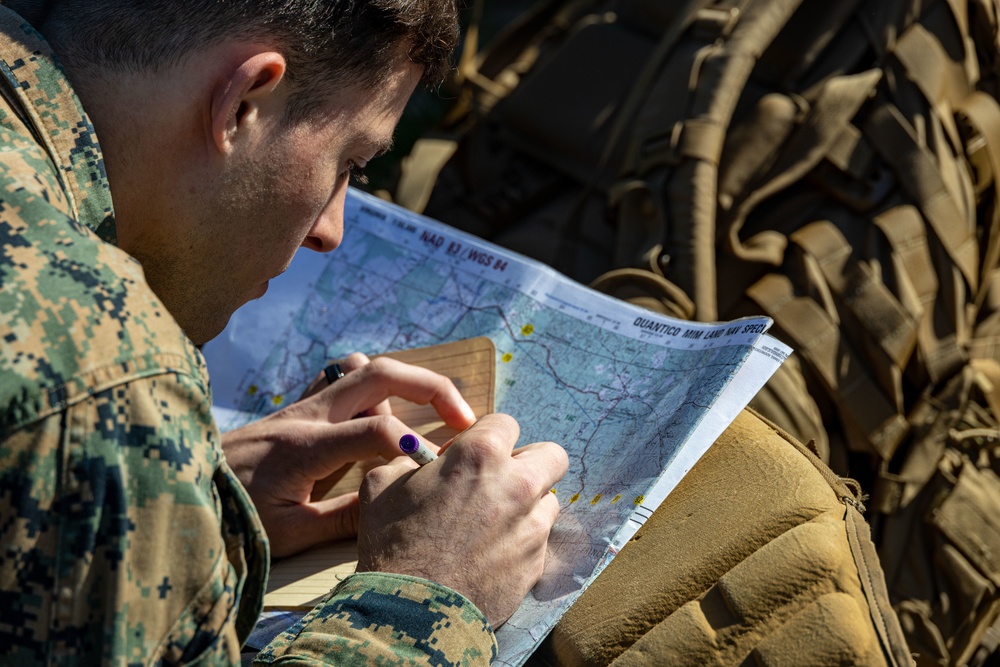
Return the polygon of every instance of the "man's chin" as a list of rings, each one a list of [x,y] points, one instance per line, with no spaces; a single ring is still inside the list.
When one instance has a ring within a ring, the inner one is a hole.
[[[197,331],[185,331],[192,340],[200,347],[222,333],[228,324],[230,319],[237,310],[251,301],[261,298],[268,289],[269,281],[265,281],[249,292],[235,304],[231,303],[228,309],[220,307],[215,309],[211,320],[203,319],[199,320],[199,326]],[[219,315],[223,310],[227,310],[224,317]]]
[[[268,290],[269,285],[269,281],[265,281],[251,290],[250,290],[242,297],[237,305],[237,309],[255,300],[262,298]]]

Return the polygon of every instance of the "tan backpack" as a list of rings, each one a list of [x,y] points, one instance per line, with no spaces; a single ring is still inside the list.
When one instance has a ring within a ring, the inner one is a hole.
[[[549,263],[561,271],[619,297],[672,314],[704,321],[764,313],[776,320],[773,332],[798,351],[754,403],[762,413],[815,448],[837,473],[859,479],[870,498],[868,514],[895,608],[920,665],[975,664],[996,648],[1000,599],[1000,490],[997,417],[1000,413],[999,229],[994,176],[1000,173],[996,0],[686,0],[548,0],[523,17],[480,54],[469,48],[458,69],[464,92],[451,119],[462,139],[418,142],[396,196],[407,206]]]

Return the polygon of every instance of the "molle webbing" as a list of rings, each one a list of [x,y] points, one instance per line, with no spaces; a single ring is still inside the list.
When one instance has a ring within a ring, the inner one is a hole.
[[[470,127],[439,174],[426,213],[539,259],[583,282],[646,307],[703,321],[766,313],[776,321],[773,332],[795,348],[797,383],[809,391],[771,404],[820,416],[784,421],[820,430],[839,472],[863,478],[871,499],[868,508],[895,607],[904,619],[912,649],[930,664],[958,664],[983,653],[1000,609],[1000,565],[976,551],[976,540],[990,550],[1000,537],[1000,459],[997,426],[1000,385],[1000,217],[995,182],[1000,172],[1000,73],[997,28],[998,0],[684,0],[549,0],[502,36],[479,59],[463,59]],[[967,496],[982,505],[987,518],[961,519]]]

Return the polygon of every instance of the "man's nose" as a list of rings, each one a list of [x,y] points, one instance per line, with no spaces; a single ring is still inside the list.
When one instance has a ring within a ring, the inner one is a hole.
[[[316,220],[303,241],[301,246],[317,252],[329,252],[338,247],[342,240],[343,234],[344,208],[346,191],[346,187],[339,189]]]

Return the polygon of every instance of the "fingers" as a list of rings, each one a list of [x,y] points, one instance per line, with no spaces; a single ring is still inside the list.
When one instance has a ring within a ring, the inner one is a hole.
[[[489,450],[495,450],[500,454],[507,456],[511,454],[520,434],[520,427],[516,420],[509,416],[501,413],[494,413],[484,416],[469,427],[465,431],[454,438],[450,446],[456,446],[482,448]]]
[[[341,365],[345,374],[351,372],[356,371],[372,362],[364,353],[351,353],[344,361]],[[392,415],[392,410],[388,400],[383,400],[378,403],[359,412],[356,416]]]
[[[482,470],[489,468],[510,457],[520,432],[519,425],[512,417],[502,414],[493,414],[485,416],[467,429],[447,442],[439,449],[427,440],[416,434],[419,439],[446,458],[427,464],[437,470],[440,465],[453,470],[467,468]],[[419,466],[407,457],[403,457],[373,471],[366,478],[366,484],[363,488],[363,497],[375,496],[397,479]]]
[[[479,607],[495,627],[505,621],[542,574],[547,548],[547,539],[559,513],[559,502],[550,491],[569,466],[565,451],[554,443],[544,442],[513,449],[520,434],[517,423],[508,415],[487,415],[456,438],[437,460],[418,468],[409,460],[397,459],[368,473],[360,493],[359,571],[379,570],[430,578],[461,592]],[[455,550],[456,535],[461,535],[462,549]]]
[[[543,487],[543,492],[555,499],[555,495],[550,493],[551,489],[561,480],[568,470],[569,460],[565,449],[555,443],[549,442],[532,443],[513,452],[513,458],[537,474],[539,481]]]
[[[511,458],[525,471],[530,473],[530,477],[537,487],[534,495],[538,496],[549,491],[565,474],[568,468],[568,458],[564,448],[552,442],[540,442],[514,449],[521,431],[516,420],[505,414],[496,413],[482,417],[471,427],[454,438],[441,452],[444,458],[458,459],[461,465],[491,465],[499,458]]]
[[[357,537],[359,522],[359,505],[357,493],[351,493],[333,498],[312,503],[286,507],[282,512],[282,518],[268,534],[272,545],[272,555],[277,558],[293,554],[323,543]]]
[[[551,442],[534,443],[514,450],[520,431],[518,423],[508,415],[496,413],[484,417],[438,449],[433,444],[419,436],[422,441],[438,452],[442,459],[440,465],[455,469],[470,467],[481,470],[489,468],[512,458],[517,467],[511,472],[522,477],[520,483],[530,485],[524,490],[527,496],[537,499],[550,492],[553,487],[565,474],[568,468],[568,457],[563,447]],[[373,483],[373,490],[384,488],[396,478],[412,470],[416,466],[408,459],[401,459],[392,463],[397,468],[389,468],[377,473]],[[394,454],[399,456],[397,439]]]
[[[348,356],[341,365],[346,376],[332,385],[317,388],[325,379],[316,378],[306,392],[312,391],[307,402],[315,412],[315,416],[333,422],[346,420],[360,413],[371,414],[389,414],[386,400],[391,396],[396,396],[418,404],[431,404],[446,423],[453,428],[465,429],[475,421],[475,415],[452,381],[444,376],[424,368],[403,363],[390,358],[380,357],[370,361],[364,355],[357,354]]]
[[[323,422],[312,422],[308,424],[308,431],[303,437],[310,445],[300,448],[298,466],[316,480],[322,479],[338,470],[347,463],[365,460],[378,456],[388,460],[400,457],[415,466],[399,449],[399,438],[412,431],[393,415],[378,415],[371,417],[358,418],[335,424]],[[436,451],[437,447],[422,438],[423,442]]]
[[[327,365],[335,363],[339,365],[342,373],[346,374],[356,370],[366,364],[370,363],[369,358],[362,353],[353,353],[342,359],[336,360],[331,360]],[[332,384],[326,373],[325,367],[311,381],[298,400],[303,400],[320,392]]]

